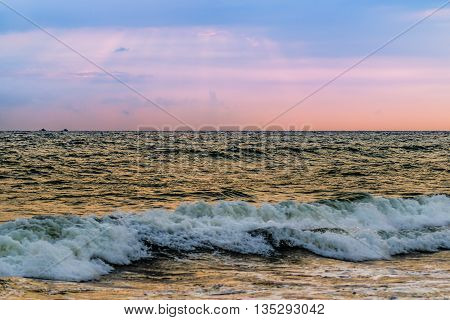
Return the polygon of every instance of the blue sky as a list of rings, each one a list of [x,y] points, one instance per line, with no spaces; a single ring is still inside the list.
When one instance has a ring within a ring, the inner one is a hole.
[[[159,103],[195,126],[206,124],[260,124],[271,118],[318,86],[440,5],[444,1],[337,1],[277,1],[273,0],[247,1],[119,1],[115,0],[75,1],[43,1],[7,0],[8,4],[50,31]],[[100,72],[84,62],[0,4],[0,129],[36,129],[43,126],[58,129],[62,126],[85,129],[132,129],[144,123],[159,125],[173,122]],[[280,124],[301,126],[306,123],[318,129],[400,129],[404,128],[433,129],[448,129],[440,116],[449,100],[443,90],[448,87],[450,24],[450,6],[388,47],[361,68],[313,101],[304,113],[295,112]],[[436,117],[427,117],[420,123],[421,107],[416,101],[428,101]],[[410,121],[395,126],[405,109],[412,113]],[[370,124],[361,121],[375,115],[380,119]],[[324,117],[336,118],[336,123],[328,121]],[[390,91],[396,85],[398,96]],[[360,128],[351,123],[363,123]]]
[[[378,43],[382,43],[411,22],[407,15],[420,17],[420,13],[443,4],[443,0],[417,1],[382,0],[373,1],[323,0],[316,1],[274,0],[245,1],[233,0],[220,0],[164,1],[160,0],[142,1],[97,0],[61,1],[44,0],[36,1],[25,0],[17,1],[5,1],[46,28],[119,27],[187,27],[206,26],[254,29],[285,43],[286,49],[289,53],[295,55],[295,42],[309,42],[314,54],[325,55],[364,53]],[[10,32],[34,29],[32,25],[2,8],[0,12],[0,32]],[[414,40],[427,41],[421,35],[430,30],[434,33],[440,30],[436,26],[440,21],[431,21],[409,36]],[[426,50],[418,46],[411,46],[403,49],[414,50],[419,55]],[[426,42],[432,44],[435,50],[440,43]],[[441,45],[440,49],[448,50],[448,46]],[[288,50],[294,45],[293,50]],[[401,48],[396,49],[401,52]]]

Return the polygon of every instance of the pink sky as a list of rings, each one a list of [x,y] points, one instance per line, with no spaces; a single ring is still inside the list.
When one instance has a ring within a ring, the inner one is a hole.
[[[277,41],[253,34],[250,30],[187,27],[185,28],[134,28],[122,29],[102,28],[56,29],[51,31],[78,50],[125,81],[179,119],[197,129],[207,125],[215,126],[236,125],[242,127],[250,125],[261,127],[360,58],[358,57],[315,57],[305,52],[294,57],[285,54]],[[64,128],[76,130],[136,130],[141,126],[169,126],[174,129],[179,123],[68,50],[38,31],[0,33],[0,42],[8,45],[0,47],[0,59],[8,62],[0,80],[7,97],[0,109],[0,128],[5,130],[46,128],[57,130]],[[275,121],[272,125],[300,129],[307,125],[313,130],[450,130],[450,66],[447,58],[410,58],[380,55],[370,59],[304,103]]]

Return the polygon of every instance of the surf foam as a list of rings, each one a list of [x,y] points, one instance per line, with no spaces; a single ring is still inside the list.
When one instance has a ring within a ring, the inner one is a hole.
[[[20,219],[0,225],[0,276],[16,276],[77,281],[94,279],[113,270],[113,265],[123,265],[139,259],[151,257],[156,250],[173,250],[181,252],[189,252],[201,250],[222,250],[244,254],[272,255],[284,247],[303,248],[321,256],[352,261],[388,259],[394,255],[418,251],[430,252],[450,248],[450,196],[439,195],[418,197],[413,199],[392,199],[368,196],[354,201],[323,201],[312,203],[302,203],[291,201],[255,206],[245,202],[221,202],[214,204],[202,203],[182,204],[174,211],[155,209],[139,214],[115,214],[103,217],[47,216],[28,219]]]

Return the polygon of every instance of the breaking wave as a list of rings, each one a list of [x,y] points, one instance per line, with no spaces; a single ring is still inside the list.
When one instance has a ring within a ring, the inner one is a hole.
[[[103,217],[47,216],[12,221],[0,225],[0,276],[16,276],[77,281],[94,279],[113,270],[113,265],[129,264],[133,261],[154,256],[158,252],[166,250],[181,252],[205,251],[205,250],[234,252],[244,254],[271,255],[285,247],[302,248],[322,256],[351,261],[388,259],[394,255],[418,251],[432,252],[450,248],[450,197],[444,195],[424,196],[408,199],[392,199],[368,196],[351,200],[329,200],[310,203],[302,203],[291,201],[255,206],[245,202],[220,202],[212,205],[202,202],[181,205],[174,211],[155,209],[139,214],[115,214]]]

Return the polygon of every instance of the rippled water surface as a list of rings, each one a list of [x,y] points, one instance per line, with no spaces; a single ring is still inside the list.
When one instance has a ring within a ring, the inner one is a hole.
[[[0,132],[0,241],[0,291],[3,297],[43,298],[314,298],[450,298],[448,255],[450,245],[450,132],[76,132]]]
[[[427,194],[448,194],[450,134],[446,132],[424,133],[315,133],[311,132],[265,133],[208,133],[104,132],[80,133],[41,132],[37,133],[0,133],[0,209],[2,221],[20,217],[45,214],[69,214],[109,213],[117,210],[134,211],[157,207],[173,208],[186,201],[242,200],[255,203],[289,200],[308,201],[351,197],[353,193],[366,193],[391,197],[408,197]]]

